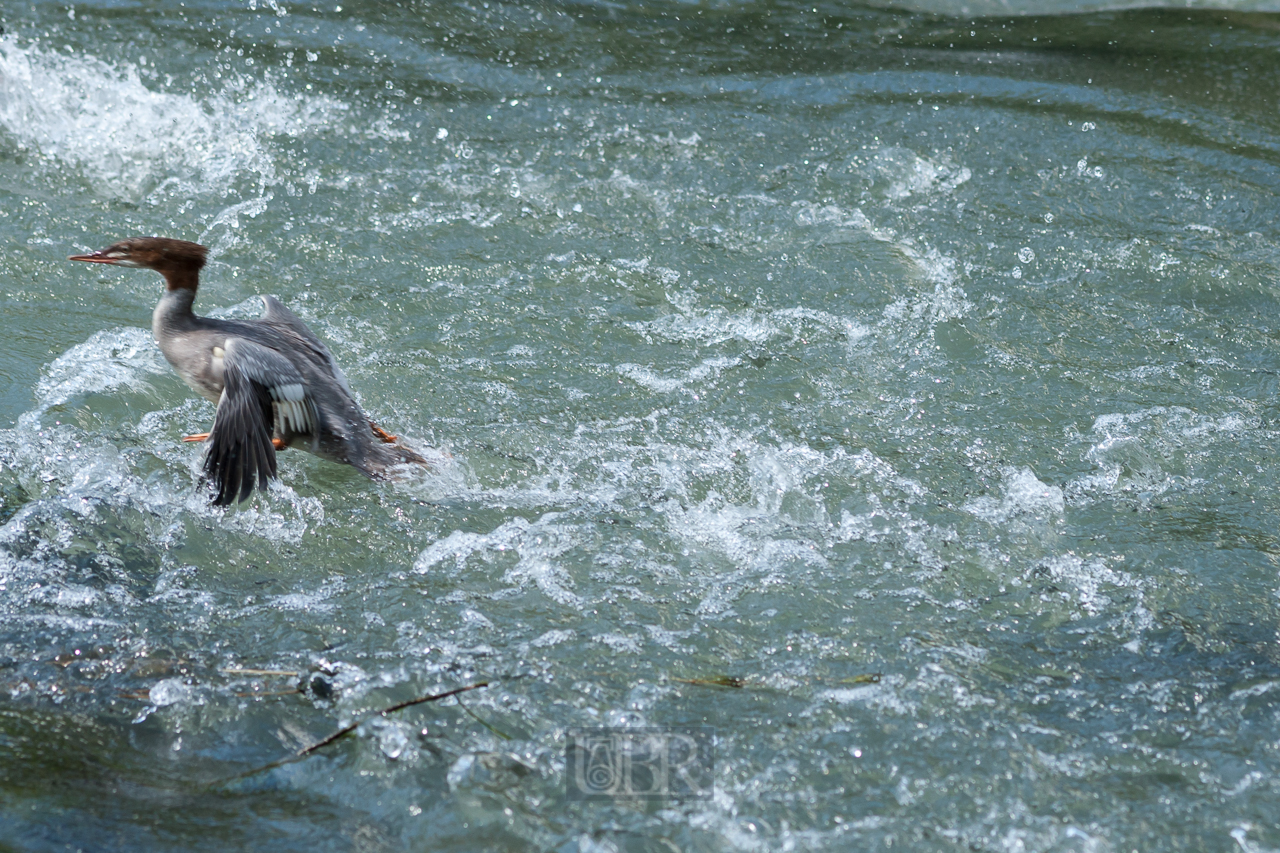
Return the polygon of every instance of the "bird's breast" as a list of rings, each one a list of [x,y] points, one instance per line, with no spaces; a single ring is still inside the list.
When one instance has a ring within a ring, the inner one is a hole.
[[[161,350],[177,374],[192,390],[216,404],[220,398],[224,383],[224,362],[225,352],[223,347],[206,340],[192,339],[198,336],[174,336],[160,340]]]

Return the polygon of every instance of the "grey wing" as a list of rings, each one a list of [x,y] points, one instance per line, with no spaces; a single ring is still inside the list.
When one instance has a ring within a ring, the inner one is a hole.
[[[262,295],[265,309],[262,319],[271,324],[287,328],[294,332],[325,358],[335,379],[348,395],[354,397],[344,374],[327,347],[301,319],[273,296]]]
[[[228,338],[223,346],[224,387],[218,403],[204,464],[205,473],[214,481],[217,493],[213,503],[222,506],[247,499],[255,486],[265,490],[269,478],[276,477],[277,469],[272,435],[277,425],[283,432],[313,433],[317,418],[314,404],[307,395],[303,377],[288,359],[274,350],[241,338]]]
[[[289,328],[305,340],[310,345],[328,355],[328,351],[326,347],[302,320],[273,296],[265,295],[261,297],[265,309],[261,319],[270,324]]]

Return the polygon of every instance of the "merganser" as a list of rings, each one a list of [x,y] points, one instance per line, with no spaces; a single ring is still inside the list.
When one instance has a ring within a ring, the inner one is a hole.
[[[162,274],[168,287],[153,312],[152,332],[166,359],[191,388],[217,405],[212,430],[183,440],[210,442],[202,467],[217,489],[212,503],[223,506],[249,498],[255,485],[265,491],[269,479],[277,476],[276,450],[295,446],[329,460],[352,465],[370,478],[385,479],[391,466],[407,463],[426,464],[426,460],[376,425],[362,410],[328,348],[300,319],[273,296],[262,296],[265,310],[260,320],[221,320],[196,316],[192,309],[208,248],[196,243],[168,238],[136,237],[88,254],[70,256],[71,260],[150,269]]]

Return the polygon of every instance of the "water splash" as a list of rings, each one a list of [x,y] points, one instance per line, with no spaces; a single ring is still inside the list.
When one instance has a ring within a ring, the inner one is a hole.
[[[936,162],[909,149],[900,147],[881,148],[870,159],[869,168],[877,183],[884,184],[882,191],[885,197],[891,201],[901,201],[913,196],[917,197],[938,194],[948,194],[972,178],[970,168],[955,166],[945,161]]]
[[[1004,470],[1004,497],[998,500],[988,496],[976,498],[966,503],[963,508],[977,517],[994,524],[1002,524],[1016,517],[1029,517],[1037,519],[1056,519],[1061,517],[1066,506],[1063,489],[1040,482],[1031,469],[1026,467],[1016,469],[1011,467]]]
[[[119,328],[95,333],[83,343],[73,347],[52,362],[38,381],[36,395],[40,405],[34,414],[38,416],[52,407],[61,405],[78,396],[124,388],[134,391],[146,390],[148,376],[166,373],[168,369],[148,331],[138,328]]]
[[[33,152],[53,168],[69,166],[81,172],[98,194],[136,202],[167,188],[186,194],[224,192],[243,182],[260,197],[277,179],[275,160],[267,139],[276,134],[296,136],[328,123],[347,107],[331,98],[285,94],[269,79],[254,81],[235,78],[221,91],[200,96],[149,89],[132,63],[111,64],[89,55],[56,53],[36,43],[25,45],[0,40],[0,130],[22,150]]]

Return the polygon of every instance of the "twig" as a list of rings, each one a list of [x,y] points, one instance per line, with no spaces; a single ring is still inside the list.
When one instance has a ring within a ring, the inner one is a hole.
[[[747,686],[747,682],[743,679],[735,676],[715,676],[707,678],[673,678],[672,680],[679,682],[693,685],[714,686],[739,689]]]
[[[495,734],[504,740],[512,740],[511,736],[505,733],[489,723],[469,709],[460,699],[456,699],[458,706],[468,715]]]
[[[233,695],[239,698],[264,697],[290,695],[295,695],[303,692],[296,688],[287,690],[254,692],[253,691],[245,692],[238,692]]]
[[[376,716],[384,716],[412,706],[456,696],[462,693],[489,686],[487,680],[441,693],[415,698],[380,710],[356,722],[337,730],[328,736],[286,757],[230,777],[210,783],[210,787],[221,785],[263,772],[299,760],[324,747],[335,742],[356,729],[365,722]]]

